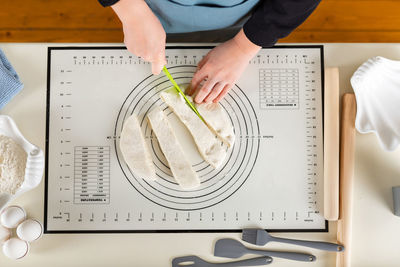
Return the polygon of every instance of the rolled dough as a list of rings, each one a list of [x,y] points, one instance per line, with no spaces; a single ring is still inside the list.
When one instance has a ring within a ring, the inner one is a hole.
[[[231,122],[223,107],[218,103],[205,103],[199,104],[195,103],[196,108],[205,121],[206,123],[213,132],[229,147],[233,146],[235,140],[235,136]]]
[[[217,138],[207,126],[191,109],[186,103],[184,99],[172,88],[160,93],[160,97],[171,109],[178,117],[187,128],[191,134],[202,157],[207,162],[214,168],[219,168],[222,164],[227,154],[227,146]]]
[[[132,114],[125,122],[121,133],[120,140],[120,149],[122,153],[124,159],[130,169],[133,173],[141,178],[149,180],[155,180],[156,178],[155,168],[152,159],[148,146],[143,136],[139,122],[136,115]]]
[[[158,106],[149,113],[147,117],[152,128],[157,138],[162,151],[164,154],[167,160],[172,173],[175,179],[178,183],[183,189],[194,189],[200,185],[200,181],[196,172],[192,169],[192,165],[188,160],[173,131],[169,123],[167,118],[162,110]]]

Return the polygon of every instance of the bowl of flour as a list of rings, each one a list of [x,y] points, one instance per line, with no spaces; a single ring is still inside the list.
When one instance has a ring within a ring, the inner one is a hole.
[[[21,133],[12,119],[8,116],[0,115],[0,211],[7,206],[9,202],[40,184],[43,175],[44,167],[44,155],[41,149],[27,141]]]

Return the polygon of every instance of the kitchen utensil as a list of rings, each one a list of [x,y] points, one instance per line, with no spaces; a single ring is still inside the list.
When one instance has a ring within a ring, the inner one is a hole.
[[[324,90],[325,94],[324,99],[325,108],[324,121],[324,198],[324,218],[331,221],[337,221],[339,214],[339,72],[338,68],[327,68],[325,71],[325,85]]]
[[[242,233],[242,240],[259,246],[263,246],[269,242],[277,242],[290,244],[308,247],[323,250],[340,252],[344,250],[344,248],[342,245],[326,242],[300,240],[298,240],[274,237],[270,235],[267,231],[260,229],[244,229]]]
[[[341,138],[340,151],[340,204],[339,208],[340,212],[337,228],[337,240],[346,247],[346,250],[342,253],[337,254],[336,262],[336,266],[345,267],[349,267],[351,264],[351,253],[352,221],[353,191],[354,169],[355,132],[356,104],[355,94],[345,94],[342,98]]]
[[[49,77],[48,86],[46,146],[48,150],[45,195],[45,233],[63,232],[78,233],[91,228],[95,232],[151,232],[160,230],[176,232],[200,232],[220,230],[240,230],[246,225],[257,223],[257,227],[266,229],[271,227],[282,230],[301,229],[313,232],[328,230],[323,215],[323,99],[322,95],[323,51],[321,46],[290,46],[275,48],[261,49],[237,83],[220,103],[228,115],[235,130],[235,149],[229,150],[229,156],[219,170],[212,170],[203,163],[195,167],[204,182],[198,190],[184,191],[173,180],[168,164],[146,119],[147,114],[157,105],[166,112],[169,120],[192,165],[203,162],[188,130],[160,99],[159,93],[169,88],[178,94],[166,75],[149,75],[149,66],[123,48],[109,47],[49,47],[48,66]],[[150,152],[155,159],[157,182],[149,182],[133,174],[124,160],[119,145],[121,131],[126,120],[133,113],[138,115],[146,142],[153,148]],[[189,84],[196,70],[195,64],[210,50],[206,47],[167,47],[166,54],[169,58],[167,67],[182,90]],[[270,186],[269,194],[264,194],[266,177],[279,177]],[[102,174],[93,176],[90,188],[86,183],[88,171]],[[279,198],[280,192],[292,192],[286,198]],[[312,173],[304,167],[304,161],[312,165]],[[275,95],[276,86],[280,88],[282,95]],[[263,149],[264,140],[268,140],[268,149]],[[134,202],[141,209],[131,209]],[[61,81],[63,95],[53,92],[60,92]],[[97,101],[82,101],[82,99],[94,99]]]
[[[383,57],[375,57],[370,59],[360,66],[353,75],[351,79],[351,84],[354,90],[357,103],[357,110],[355,124],[356,129],[361,133],[367,133],[372,132],[376,134],[381,146],[386,150],[393,151],[400,143],[400,114],[398,106],[400,102],[400,61],[390,60]]]
[[[183,256],[185,257],[180,257],[173,259],[172,263],[172,267],[186,266],[203,267],[211,267],[216,266],[214,267],[223,266],[235,267],[238,266],[259,266],[266,265],[272,263],[272,258],[267,256],[254,258],[243,260],[230,262],[220,263],[211,263],[204,260],[196,256]]]
[[[232,239],[221,239],[216,242],[214,250],[214,256],[224,257],[231,258],[238,258],[246,254],[253,254],[262,255],[281,258],[293,260],[298,261],[302,261],[311,262],[316,260],[316,257],[313,255],[303,253],[274,251],[264,250],[251,249],[246,247],[240,242],[236,240]]]
[[[28,156],[26,164],[24,181],[21,186],[14,195],[10,195],[5,193],[1,194],[0,192],[0,211],[7,206],[7,204],[22,194],[36,187],[41,181],[43,175],[44,169],[44,155],[42,150],[38,147],[28,142],[21,133],[13,120],[8,116],[4,115],[0,115],[0,134],[7,136],[11,138],[21,146],[26,152]]]
[[[400,216],[400,186],[395,186],[397,187],[392,187],[393,203],[393,211],[396,216]]]
[[[180,88],[171,75],[165,65],[163,68],[163,71],[172,83],[180,95],[184,98],[186,102],[189,106],[197,115],[204,123],[204,119],[203,118],[192,103],[191,102],[186,96],[185,94]]]

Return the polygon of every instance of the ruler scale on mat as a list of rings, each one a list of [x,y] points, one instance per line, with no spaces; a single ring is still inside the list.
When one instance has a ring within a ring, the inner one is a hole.
[[[327,224],[322,215],[323,202],[323,96],[322,91],[323,55],[321,46],[280,46],[261,50],[251,62],[236,85],[220,103],[229,116],[235,131],[236,140],[221,168],[216,171],[201,158],[190,135],[181,122],[158,97],[159,92],[172,86],[165,75],[151,76],[151,66],[119,47],[49,47],[46,154],[47,158],[45,200],[45,231],[49,233],[66,232],[128,232],[237,231],[245,227],[259,227],[274,231],[327,231]],[[154,106],[160,106],[166,113],[190,161],[201,180],[201,186],[195,190],[183,191],[172,178],[167,162],[145,117]],[[119,139],[123,123],[133,113],[137,114],[146,140],[150,147],[157,173],[158,181],[148,181],[135,177],[123,160],[119,146]],[[189,84],[199,61],[213,47],[168,47],[166,52],[170,73],[182,88]]]

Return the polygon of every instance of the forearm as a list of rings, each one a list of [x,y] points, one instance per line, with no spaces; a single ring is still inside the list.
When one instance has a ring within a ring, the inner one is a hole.
[[[320,2],[320,0],[264,0],[257,8],[249,19],[245,24],[243,28],[246,36],[250,40],[255,44],[266,47],[274,45],[278,39],[285,37],[291,33],[296,28],[307,19],[309,15],[313,12]]]
[[[251,58],[261,49],[261,46],[258,46],[248,39],[243,30],[242,28],[237,35],[233,38],[233,40],[235,43],[243,53],[247,55]]]
[[[159,74],[162,68],[166,64],[165,51],[166,34],[161,23],[144,0],[120,0],[110,7],[112,8],[118,16],[122,23],[124,35],[124,42],[128,51],[146,61],[151,63],[152,71],[155,75]]]
[[[112,5],[111,7],[123,23],[129,21],[130,21],[134,18],[142,17],[144,13],[145,14],[150,11],[149,7],[147,5],[144,0],[119,0],[119,1]]]

